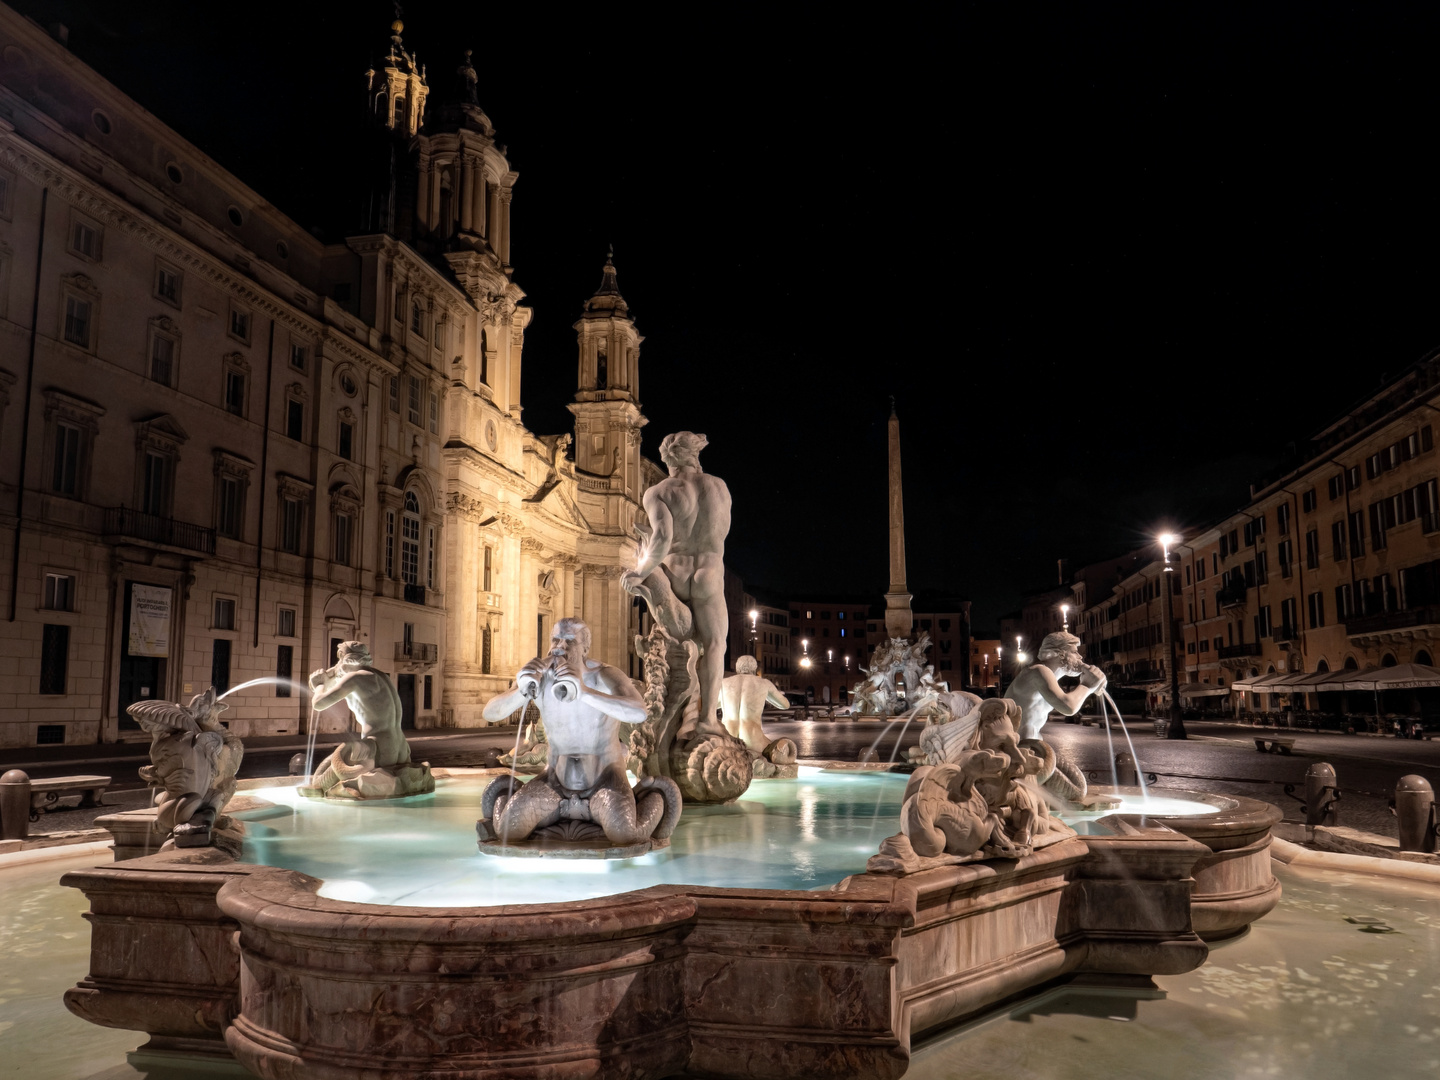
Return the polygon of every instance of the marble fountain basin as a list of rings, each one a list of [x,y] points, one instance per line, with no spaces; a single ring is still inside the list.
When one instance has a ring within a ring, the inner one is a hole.
[[[436,793],[383,805],[290,807],[281,792],[257,791],[244,862],[207,849],[143,856],[65,876],[91,900],[91,972],[65,996],[69,1009],[94,1023],[149,1032],[148,1054],[235,1059],[264,1078],[537,1077],[899,1077],[907,1070],[912,1042],[1042,987],[1083,980],[1144,991],[1153,975],[1184,973],[1205,962],[1208,937],[1238,932],[1279,900],[1266,849],[1278,810],[1247,800],[1169,792],[1189,807],[1127,799],[1120,812],[1075,816],[1077,834],[1018,860],[991,860],[897,876],[865,872],[865,859],[897,822],[904,774],[809,770],[797,780],[758,781],[736,807],[687,808],[670,850],[633,860],[536,867],[536,860],[497,860],[474,851],[475,805],[488,777],[442,777]]]

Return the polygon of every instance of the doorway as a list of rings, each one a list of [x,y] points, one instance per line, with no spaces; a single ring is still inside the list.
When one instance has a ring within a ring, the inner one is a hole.
[[[400,699],[402,716],[401,721],[402,729],[413,730],[415,726],[415,714],[416,676],[412,674],[400,674],[397,678],[396,688]]]
[[[134,703],[163,697],[166,692],[167,656],[132,655],[130,651],[135,582],[127,580],[124,586],[118,681],[118,726],[120,731],[140,731],[140,726],[128,713],[128,706]],[[154,586],[146,586],[153,591],[157,591]]]

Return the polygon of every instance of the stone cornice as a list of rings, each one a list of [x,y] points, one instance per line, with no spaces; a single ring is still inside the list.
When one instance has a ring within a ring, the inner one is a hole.
[[[187,269],[290,328],[315,337],[326,324],[313,315],[299,313],[289,301],[283,300],[259,283],[219,263],[219,257],[203,252],[195,242],[182,237],[148,216],[131,209],[115,196],[15,133],[0,134],[0,164],[44,186],[96,218],[139,239],[177,265]]]

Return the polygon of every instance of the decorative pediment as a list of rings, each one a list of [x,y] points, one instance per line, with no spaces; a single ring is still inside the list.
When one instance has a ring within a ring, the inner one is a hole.
[[[160,414],[138,424],[137,433],[139,441],[147,443],[159,441],[179,445],[188,441],[188,434],[176,419],[171,414]]]
[[[89,276],[81,273],[62,274],[62,283],[81,292],[91,295],[98,295],[99,291],[94,282]]]

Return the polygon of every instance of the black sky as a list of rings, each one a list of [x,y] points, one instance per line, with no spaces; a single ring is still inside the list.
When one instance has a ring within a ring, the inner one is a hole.
[[[973,597],[977,625],[991,624],[1025,589],[1052,584],[1059,556],[1078,564],[1136,546],[1160,524],[1199,525],[1234,508],[1285,453],[1374,385],[1440,343],[1433,302],[1437,281],[1435,8],[1421,5],[975,5],[879,8],[656,8],[464,5],[416,1],[405,5],[406,38],[443,92],[465,46],[476,50],[480,97],[516,167],[512,262],[537,316],[526,339],[525,422],[541,434],[569,429],[574,376],[573,324],[612,242],[622,289],[645,337],[641,379],[649,455],[667,432],[686,427],[711,436],[704,462],[736,495],[729,559],[748,581],[777,595],[879,594],[886,587],[884,422],[894,393],[903,425],[911,588]],[[67,22],[73,51],[303,225],[341,236],[364,69],[385,50],[392,7],[383,3],[202,5],[81,0],[19,0],[40,23]]]

